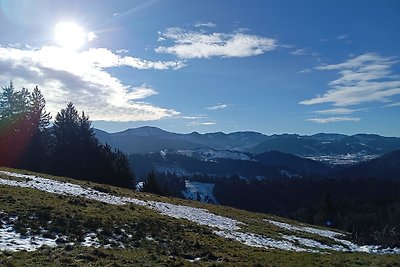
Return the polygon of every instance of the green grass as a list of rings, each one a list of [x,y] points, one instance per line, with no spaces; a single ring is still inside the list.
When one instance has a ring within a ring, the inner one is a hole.
[[[400,266],[400,255],[370,255],[362,253],[345,253],[317,254],[292,252],[280,250],[248,247],[238,242],[218,237],[212,233],[212,229],[184,220],[164,216],[153,210],[135,205],[110,205],[82,198],[58,195],[27,188],[0,186],[0,210],[9,215],[18,215],[18,220],[15,224],[19,233],[29,232],[39,234],[53,236],[59,233],[68,236],[67,242],[82,242],[85,233],[97,231],[100,244],[111,244],[111,248],[83,247],[79,245],[69,245],[62,243],[56,248],[43,247],[34,252],[0,252],[0,266],[152,266],[156,265],[173,266],[198,265],[247,266]],[[40,174],[39,176],[78,184],[116,195],[132,197],[145,200],[153,200],[204,208],[213,213],[233,218],[245,223],[241,229],[279,239],[279,233],[284,231],[263,221],[263,219],[273,219],[293,223],[287,220],[273,216],[248,212],[230,208],[177,199],[156,196],[149,194],[139,193],[126,189]],[[118,236],[118,241],[124,242],[125,248],[118,247],[116,243],[109,243],[108,238]],[[193,263],[189,261],[199,257],[200,261]],[[124,235],[121,229],[125,230],[131,236]],[[332,242],[321,237],[321,242]],[[17,170],[10,170],[14,172],[22,172]],[[307,233],[299,236],[308,236]]]

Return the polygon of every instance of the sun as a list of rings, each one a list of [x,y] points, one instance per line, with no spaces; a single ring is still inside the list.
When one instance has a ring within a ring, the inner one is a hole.
[[[86,40],[86,36],[85,32],[83,28],[77,24],[72,22],[61,22],[56,25],[54,29],[55,37],[56,42],[61,46],[66,48],[73,49],[78,49],[82,47]]]

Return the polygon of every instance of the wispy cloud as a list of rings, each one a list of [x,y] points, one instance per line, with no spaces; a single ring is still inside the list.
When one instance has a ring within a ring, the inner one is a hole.
[[[198,22],[193,26],[198,27],[206,27],[213,28],[217,26],[215,23],[209,22]]]
[[[292,55],[298,56],[305,55],[306,53],[305,49],[299,49],[295,50],[289,53]]]
[[[219,103],[213,106],[207,107],[205,108],[208,110],[220,110],[225,109],[233,105],[227,104],[223,104]]]
[[[369,102],[388,102],[394,95],[400,95],[400,80],[398,75],[393,75],[392,70],[392,66],[398,62],[394,58],[381,56],[375,53],[367,53],[338,64],[328,65],[322,65],[315,68],[317,70],[331,70],[338,71],[340,78],[332,81],[329,84],[330,89],[322,95],[306,100],[299,102],[304,105],[310,105],[326,103],[331,103],[335,106],[341,107],[346,106],[356,105]]]
[[[301,73],[305,73],[305,74],[313,72],[312,71],[312,70],[308,68],[304,69],[303,69],[298,72]]]
[[[191,126],[207,126],[216,125],[216,122],[214,121],[202,122],[196,121],[192,121],[194,122],[190,122],[186,125]]]
[[[205,119],[207,118],[203,115],[197,115],[193,116],[182,116],[179,118],[190,120],[194,120]]]
[[[90,31],[89,33],[88,31],[87,38],[89,42],[91,42],[97,39],[98,39],[98,37],[94,32]]]
[[[153,69],[160,70],[175,69],[173,70],[179,69],[185,66],[185,63],[182,61],[150,61],[130,56],[123,56],[108,49],[104,48],[98,48],[94,49],[90,49],[79,54],[84,60],[90,64],[103,68],[115,67],[122,66],[128,66],[137,69]],[[55,47],[49,48],[54,49],[60,49]]]
[[[366,110],[364,109],[358,109],[340,108],[336,108],[334,109],[330,109],[314,111],[314,113],[324,115],[331,114],[346,115],[351,114],[356,112]]]
[[[276,49],[278,45],[277,40],[270,38],[247,34],[242,32],[224,33],[220,33],[216,32],[212,33],[206,33],[202,31],[190,31],[177,27],[169,28],[159,36],[159,41],[172,41],[172,46],[160,46],[154,50],[159,53],[166,53],[175,55],[180,58],[188,59],[197,58],[224,57],[246,57],[259,55]]]
[[[340,40],[348,39],[349,38],[349,34],[342,34],[337,36],[336,35],[335,39]]]
[[[12,79],[16,86],[31,88],[38,84],[47,100],[47,108],[53,115],[65,106],[66,102],[73,101],[77,108],[85,111],[90,115],[92,120],[125,121],[140,121],[153,120],[180,115],[177,111],[160,107],[144,102],[142,100],[158,93],[148,85],[135,86],[123,84],[120,80],[109,73],[107,68],[124,66],[139,69],[174,69],[182,67],[181,62],[171,61],[149,61],[127,56],[121,56],[107,49],[102,48],[83,51],[74,51],[52,46],[45,46],[37,50],[6,47],[0,47],[0,82],[6,84]]]
[[[306,119],[306,121],[308,121],[323,124],[338,122],[357,122],[361,120],[361,118],[349,117],[328,117],[326,118],[314,118]]]
[[[396,107],[400,106],[400,102],[394,102],[396,103],[392,103],[385,106],[386,107]]]

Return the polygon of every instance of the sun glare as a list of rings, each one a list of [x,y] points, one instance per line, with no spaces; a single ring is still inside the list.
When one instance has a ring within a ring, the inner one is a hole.
[[[61,22],[56,25],[54,29],[55,35],[55,39],[58,44],[63,47],[71,49],[79,49],[83,45],[86,40],[86,35],[82,27],[74,23],[70,22]]]

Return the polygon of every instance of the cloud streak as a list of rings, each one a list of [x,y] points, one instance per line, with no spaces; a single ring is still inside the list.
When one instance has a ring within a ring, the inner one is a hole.
[[[38,84],[45,96],[47,103],[47,108],[53,115],[65,106],[67,102],[72,101],[78,109],[83,110],[90,115],[92,120],[125,121],[142,121],[153,120],[180,115],[177,111],[152,105],[142,100],[158,93],[148,85],[134,86],[124,84],[117,78],[112,75],[105,69],[115,67],[129,67],[137,69],[155,69],[160,70],[181,68],[183,63],[176,61],[149,61],[127,56],[121,56],[107,49],[101,48],[84,51],[74,51],[52,46],[45,46],[37,50],[6,47],[0,47],[0,82],[7,84],[11,78],[16,86],[31,88]]]
[[[336,109],[332,109],[322,110],[314,111],[314,113],[324,115],[330,114],[345,115],[351,114],[355,112],[364,110],[366,109],[358,109],[340,108],[334,108]]]
[[[215,23],[211,22],[198,22],[193,26],[198,28],[201,27],[206,27],[213,28],[217,26]]]
[[[400,95],[400,81],[399,76],[392,74],[392,66],[397,63],[393,58],[383,57],[375,53],[367,53],[338,64],[328,65],[322,65],[315,68],[317,70],[329,70],[338,71],[340,77],[330,82],[329,85],[330,89],[322,95],[317,96],[313,98],[301,101],[300,104],[307,105],[311,105],[327,103],[331,103],[337,107],[342,107],[356,105],[369,102],[390,102],[392,97],[396,95]]]
[[[246,34],[242,32],[226,33],[220,33],[216,32],[212,33],[206,33],[202,31],[190,31],[177,27],[169,28],[164,32],[159,34],[159,41],[163,42],[168,40],[172,42],[172,46],[160,46],[155,49],[155,52],[171,54],[183,59],[222,57],[230,58],[237,57],[247,57],[259,55],[276,49],[278,45],[277,40],[270,38],[263,37],[255,35]]]
[[[207,122],[203,122],[193,121],[194,122],[190,122],[189,121],[188,126],[209,126],[216,125],[216,122],[212,121]]]
[[[296,50],[295,50],[289,53],[292,55],[297,56],[305,55],[306,53],[305,49],[298,49]]]
[[[218,104],[213,106],[207,107],[205,108],[208,110],[212,110],[212,111],[216,110],[220,110],[225,109],[231,106],[232,105],[227,104],[223,104],[219,103]]]
[[[351,117],[328,117],[326,118],[314,118],[306,119],[306,121],[308,121],[323,124],[338,122],[357,122],[361,120],[361,118]]]
[[[396,103],[392,103],[385,106],[386,107],[396,107],[400,106],[400,102],[394,102]]]

